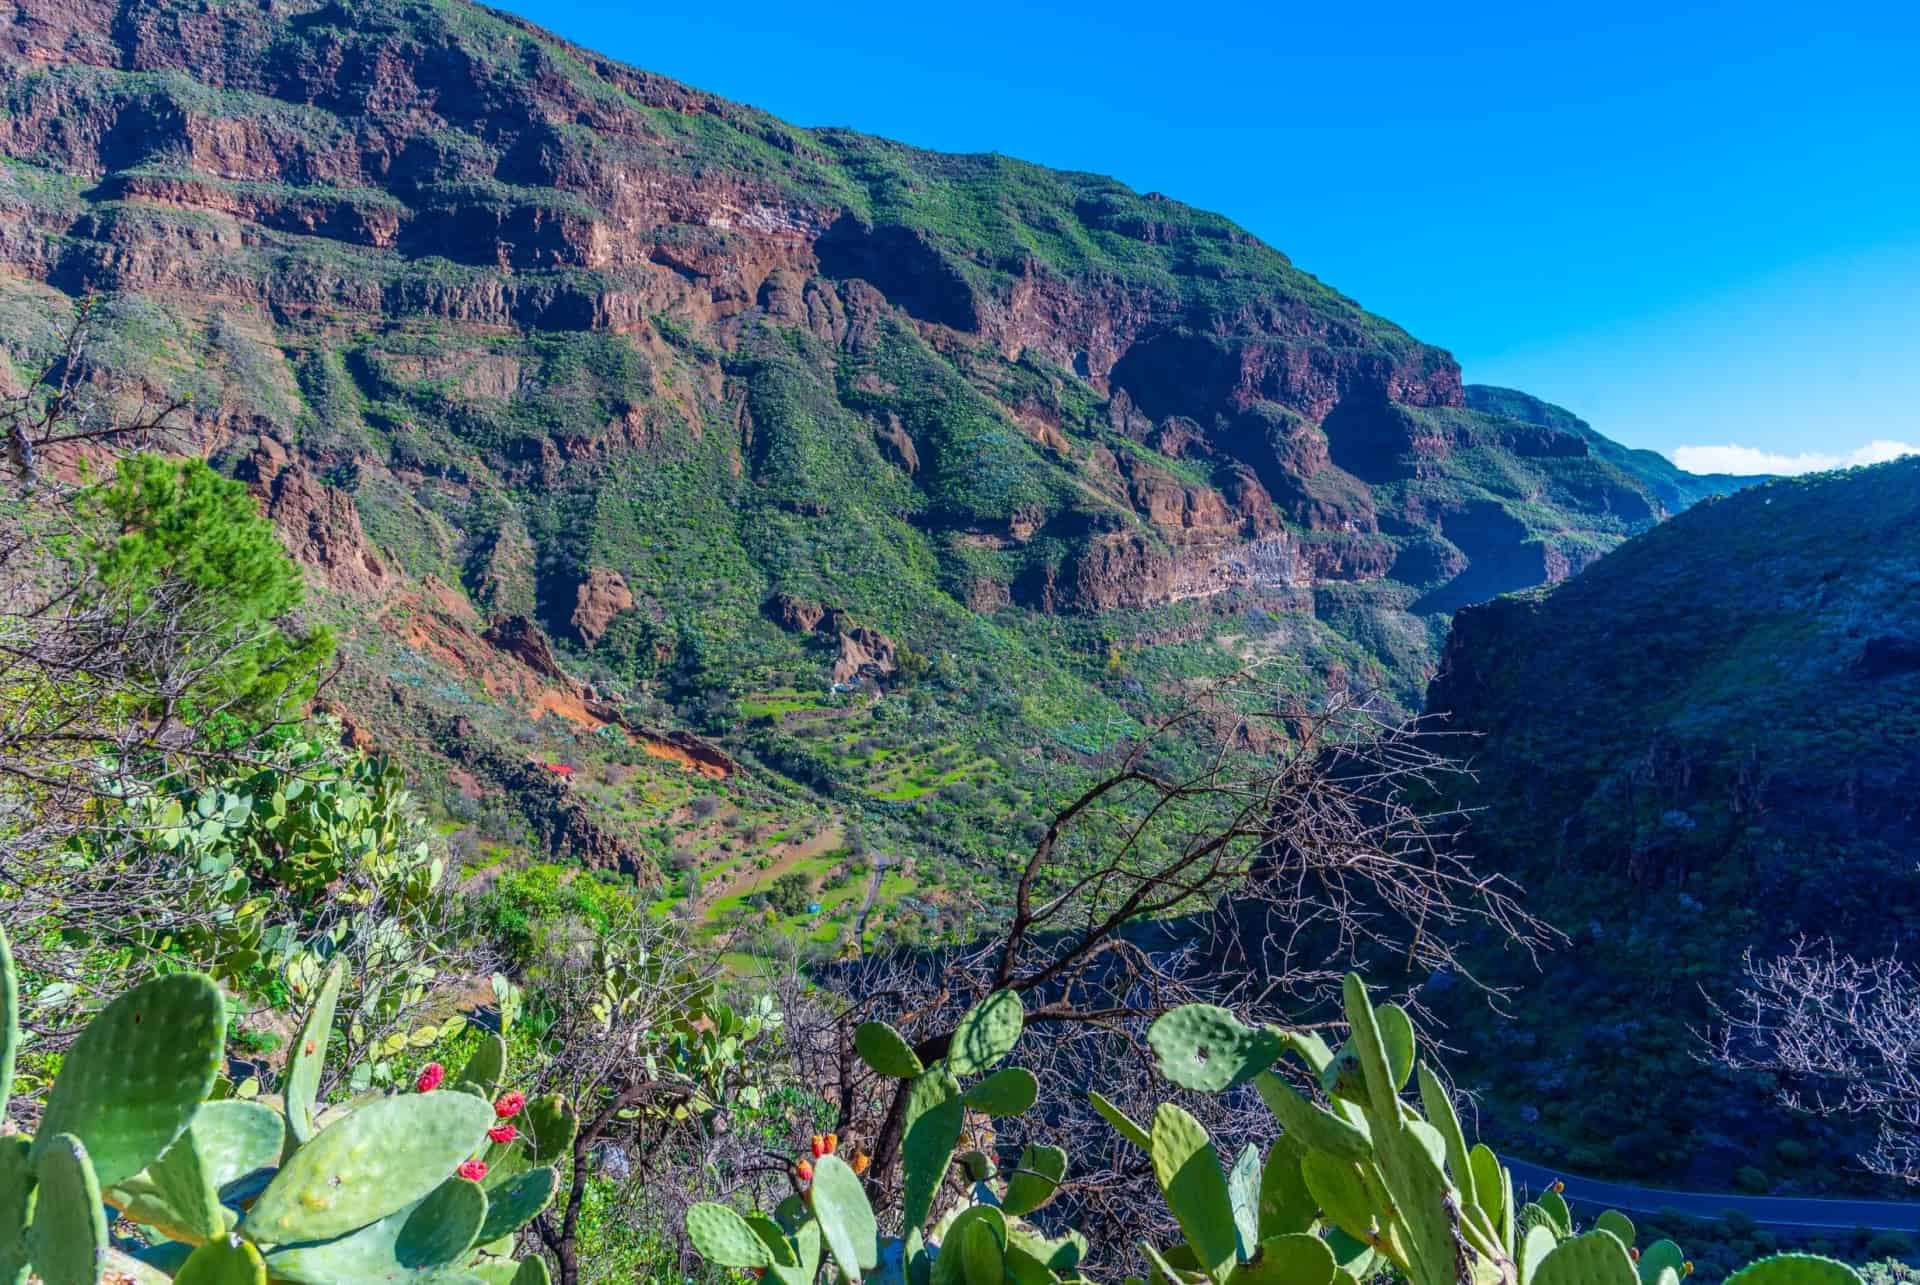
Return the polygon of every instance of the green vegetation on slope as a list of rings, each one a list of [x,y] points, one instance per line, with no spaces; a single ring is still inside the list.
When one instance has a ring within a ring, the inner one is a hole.
[[[1914,912],[1912,801],[1920,776],[1920,462],[1775,482],[1701,505],[1616,549],[1569,583],[1460,612],[1427,705],[1464,734],[1476,777],[1454,800],[1475,809],[1469,845],[1528,885],[1531,905],[1572,934],[1574,956],[1544,985],[1529,970],[1501,967],[1500,976],[1530,986],[1517,1003],[1534,1030],[1522,1062],[1559,1091],[1537,1107],[1574,1168],[1641,1174],[1653,1169],[1724,1181],[1749,1146],[1736,1132],[1827,1135],[1829,1126],[1792,1121],[1694,1059],[1709,1000],[1732,1001],[1743,951],[1772,952],[1799,936],[1830,937],[1864,957],[1896,949]],[[1491,1114],[1502,1135],[1523,1127],[1514,1101]],[[1622,1131],[1617,1120],[1629,1102],[1643,1127]],[[1620,1057],[1622,1047],[1660,1049],[1655,1057]]]

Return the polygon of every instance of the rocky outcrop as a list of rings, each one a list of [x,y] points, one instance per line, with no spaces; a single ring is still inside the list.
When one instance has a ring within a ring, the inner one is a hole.
[[[829,614],[825,624],[837,640],[837,651],[830,674],[832,681],[838,684],[852,684],[862,682],[882,682],[897,671],[898,648],[894,641],[878,631],[855,623],[843,612],[836,611]]]
[[[242,473],[264,502],[267,513],[293,557],[336,592],[368,596],[378,594],[388,582],[388,572],[367,541],[353,497],[320,481],[303,461],[274,439],[262,439]]]
[[[512,655],[537,674],[559,682],[570,688],[576,686],[575,680],[563,669],[554,655],[550,641],[538,625],[523,616],[509,616],[496,621],[487,628],[483,636],[486,642],[502,651]]]
[[[767,608],[769,616],[784,629],[794,633],[810,634],[818,628],[827,615],[826,608],[819,603],[784,592],[775,593],[768,603]]]
[[[576,604],[570,622],[581,642],[590,648],[598,642],[616,616],[635,607],[635,600],[625,580],[618,572],[603,567],[590,570],[579,586],[576,595]]]
[[[782,591],[769,599],[765,607],[770,618],[790,632],[818,636],[831,642],[834,651],[829,680],[835,684],[881,683],[898,671],[898,647],[894,640],[877,630],[858,624],[850,614]]]

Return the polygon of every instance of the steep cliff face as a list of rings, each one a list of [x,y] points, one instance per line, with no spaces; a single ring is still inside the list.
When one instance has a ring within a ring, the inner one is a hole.
[[[1770,484],[1701,505],[1620,547],[1559,588],[1470,607],[1458,613],[1427,706],[1470,740],[1475,776],[1452,801],[1474,809],[1469,844],[1526,882],[1532,906],[1572,933],[1575,958],[1553,969],[1552,985],[1518,1001],[1545,1037],[1533,1053],[1568,1089],[1561,1128],[1621,1170],[1655,1164],[1659,1147],[1678,1151],[1712,1177],[1722,1131],[1789,1127],[1695,1064],[1662,1065],[1654,1051],[1698,1048],[1690,1029],[1708,1024],[1710,999],[1731,999],[1742,950],[1771,951],[1799,936],[1830,936],[1863,956],[1904,949],[1920,898],[1912,864],[1920,830],[1920,461]],[[1660,1078],[1658,1125],[1621,1135],[1617,1109],[1640,1093],[1649,1073]],[[1610,1055],[1601,1046],[1624,1032],[1656,1061]]]
[[[461,597],[477,620],[525,619],[603,690],[659,692],[679,715],[716,734],[745,735],[733,710],[758,692],[824,688],[837,672],[871,666],[892,686],[930,673],[953,708],[1012,703],[986,740],[1036,735],[1069,759],[1100,749],[1196,676],[1276,656],[1304,689],[1329,677],[1416,706],[1446,613],[1463,603],[1565,576],[1695,495],[1672,472],[1529,400],[1476,400],[1452,359],[1326,287],[1225,219],[1103,179],[987,156],[943,156],[840,130],[807,130],[598,56],[505,15],[454,0],[17,0],[0,14],[0,346],[28,370],[72,297],[96,294],[103,367],[155,391],[193,394],[195,445],[236,471],[268,464],[260,485],[285,533],[356,627],[390,619],[351,605],[398,593]],[[783,629],[768,604],[784,596],[847,614],[895,650],[851,658],[820,633]]]

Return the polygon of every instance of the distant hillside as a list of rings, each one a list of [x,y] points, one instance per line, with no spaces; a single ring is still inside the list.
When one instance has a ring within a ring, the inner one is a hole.
[[[1487,385],[1465,385],[1465,404],[1482,413],[1510,418],[1584,437],[1599,456],[1636,475],[1649,486],[1667,509],[1675,513],[1703,499],[1727,494],[1771,479],[1763,475],[1694,474],[1684,471],[1656,451],[1630,448],[1599,434],[1584,420],[1565,409],[1516,390]]]
[[[1469,608],[1458,615],[1427,705],[1464,734],[1478,780],[1458,801],[1476,809],[1470,843],[1527,881],[1531,904],[1573,934],[1571,954],[1550,961],[1546,982],[1517,967],[1505,973],[1534,987],[1520,1003],[1542,1037],[1535,1047],[1505,1051],[1501,1065],[1532,1093],[1548,1087],[1559,1100],[1542,1108],[1585,1160],[1623,1171],[1713,1174],[1760,1137],[1798,1128],[1759,1103],[1757,1085],[1736,1094],[1688,1058],[1689,1026],[1707,1015],[1702,991],[1727,997],[1743,949],[1771,950],[1799,935],[1830,936],[1868,955],[1908,947],[1920,900],[1920,459],[1870,468],[1777,482],[1704,503],[1617,548],[1567,584]]]
[[[269,4],[23,0],[0,12],[0,318],[0,385],[37,366],[73,298],[94,293],[105,367],[153,391],[194,395],[189,445],[252,482],[344,629],[349,671],[332,696],[362,738],[402,750],[445,804],[486,836],[521,830],[560,855],[668,875],[672,897],[724,918],[758,879],[798,862],[823,887],[850,870],[806,847],[857,823],[928,854],[912,887],[987,881],[1042,799],[1204,679],[1258,660],[1291,691],[1362,690],[1416,708],[1453,607],[1569,575],[1698,493],[1668,465],[1516,404],[1476,406],[1452,358],[1344,297],[1224,218],[1106,180],[991,156],[945,156],[841,130],[807,130],[581,49],[514,18],[456,0],[298,0]]]

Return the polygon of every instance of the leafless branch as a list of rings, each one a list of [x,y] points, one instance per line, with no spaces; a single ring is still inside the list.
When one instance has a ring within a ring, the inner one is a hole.
[[[1920,1185],[1920,979],[1904,962],[1891,957],[1860,959],[1840,951],[1832,942],[1801,939],[1784,955],[1763,959],[1747,954],[1744,985],[1730,1004],[1715,1004],[1716,1026],[1704,1034],[1711,1059],[1733,1070],[1768,1073],[1781,1077],[1780,1100],[1789,1107],[1819,1115],[1862,1118],[1877,1128],[1877,1140],[1858,1158],[1868,1171]]]

